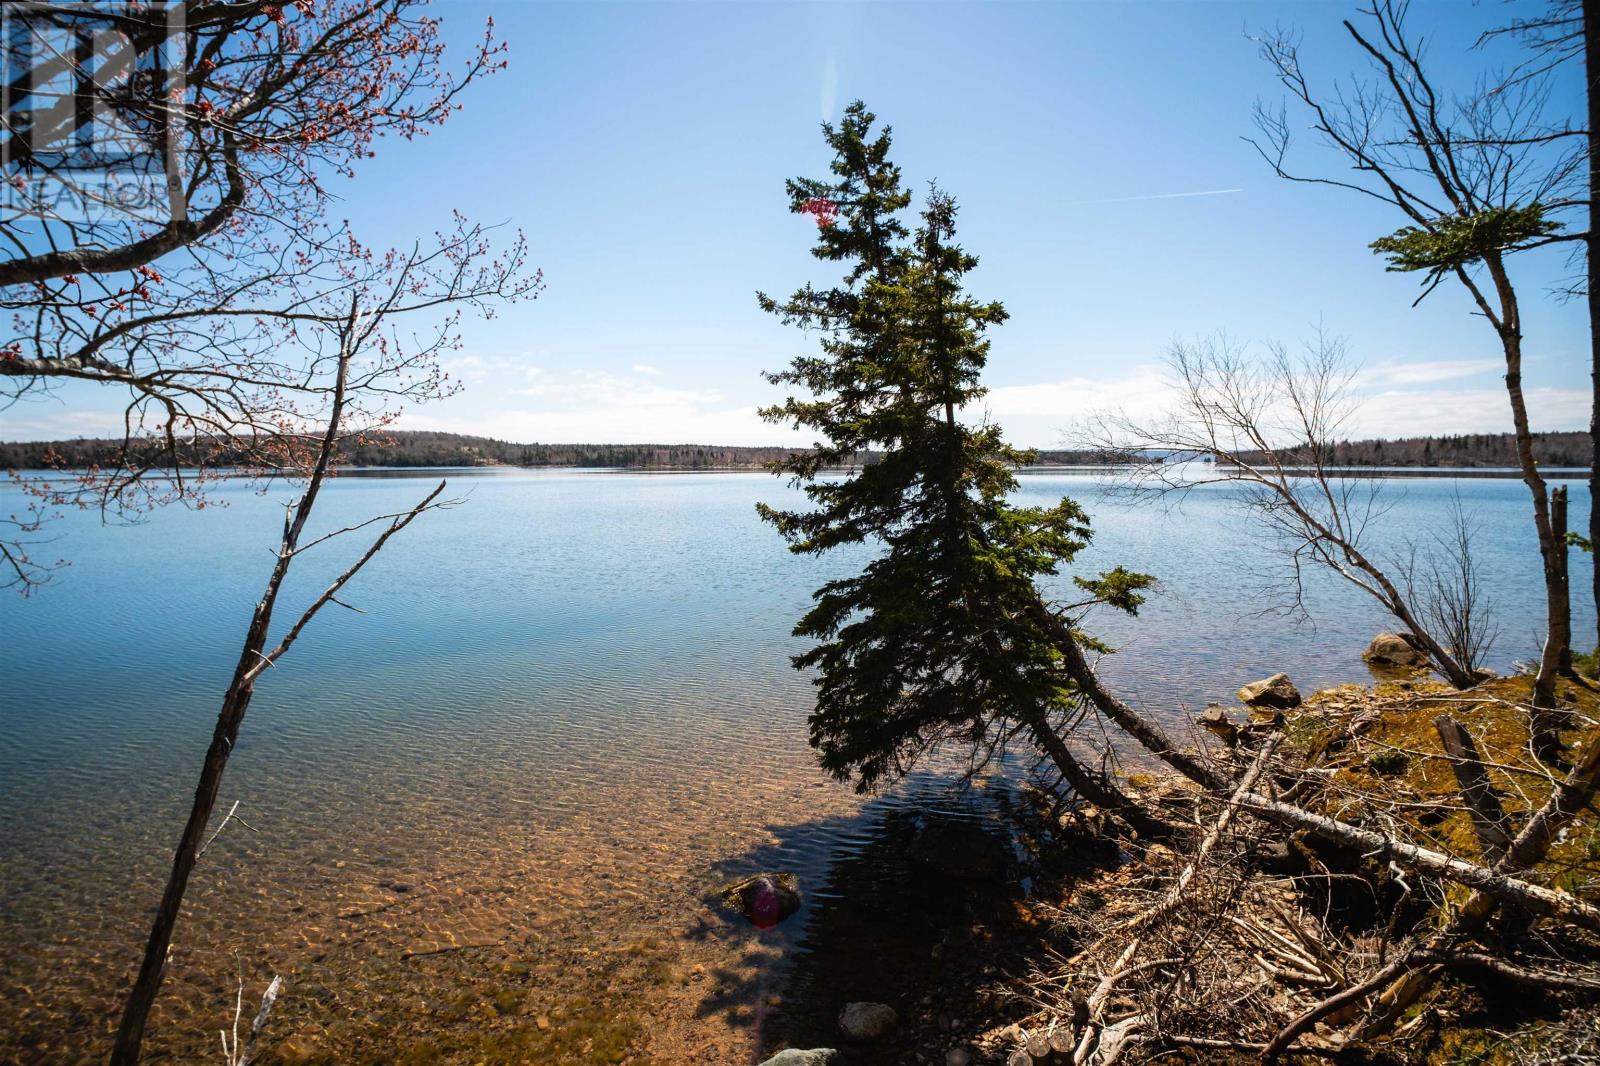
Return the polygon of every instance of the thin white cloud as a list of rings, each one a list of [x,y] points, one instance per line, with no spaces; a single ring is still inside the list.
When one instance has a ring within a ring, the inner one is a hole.
[[[712,406],[724,402],[724,395],[718,390],[701,390],[676,387],[649,380],[654,375],[637,371],[630,375],[591,371],[577,371],[547,375],[516,391],[517,395],[534,398],[563,409],[588,409],[608,407],[629,408],[671,406],[684,407]]]
[[[10,441],[70,439],[84,437],[116,437],[123,433],[126,424],[120,412],[83,409],[54,409],[32,412],[19,405],[8,409],[0,421],[0,440]]]
[[[1066,420],[1114,407],[1126,410],[1131,414],[1153,413],[1163,405],[1168,395],[1167,380],[1161,368],[1155,365],[1143,365],[1120,377],[1072,377],[1053,382],[995,387],[988,392],[980,404],[997,419],[1034,416],[1051,416]]]
[[[660,376],[664,372],[659,368],[649,364],[635,363],[631,369],[636,374],[641,374],[651,376]]]
[[[1504,373],[1504,363],[1495,359],[1462,359],[1425,361],[1406,363],[1391,363],[1365,368],[1357,377],[1362,386],[1374,388],[1427,384],[1490,373]]]
[[[489,361],[480,356],[468,354],[441,360],[440,369],[452,380],[474,383],[486,380],[490,374],[491,365]]]
[[[838,81],[837,66],[833,56],[828,56],[825,61],[822,72],[820,90],[820,112],[822,122],[831,121],[834,115]]]
[[[545,372],[509,394],[525,401],[514,408],[482,413],[468,420],[437,409],[406,414],[398,428],[464,432],[520,442],[605,443],[802,444],[806,442],[786,427],[769,424],[760,419],[753,403],[735,401],[718,389],[674,386],[657,380],[652,367],[628,373],[591,371]]]
[[[1356,382],[1358,399],[1343,434],[1352,438],[1378,437],[1393,438],[1474,433],[1503,433],[1512,430],[1507,394],[1499,385],[1465,388],[1398,388],[1460,379],[1501,369],[1495,360],[1459,360],[1385,366],[1363,373]],[[987,415],[1005,428],[1009,437],[1019,444],[1043,447],[1062,447],[1072,428],[1097,412],[1119,411],[1138,421],[1148,421],[1171,409],[1173,397],[1163,366],[1139,365],[1116,377],[1073,377],[1050,382],[995,387],[968,417]],[[1590,395],[1587,389],[1533,386],[1524,390],[1534,431],[1574,430],[1588,424]]]
[[[1512,430],[1508,396],[1504,388],[1441,390],[1390,390],[1368,395],[1354,411],[1348,436],[1392,438],[1477,433],[1506,433]],[[1587,389],[1539,387],[1523,390],[1534,432],[1575,430],[1587,425],[1591,397]]]

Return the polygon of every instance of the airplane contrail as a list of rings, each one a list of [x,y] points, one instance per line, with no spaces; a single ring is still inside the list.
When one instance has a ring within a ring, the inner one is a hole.
[[[1101,204],[1181,198],[1223,195],[1242,192],[1242,188],[1226,188],[1226,189],[1142,195],[1103,199],[1076,201],[1073,205]]]

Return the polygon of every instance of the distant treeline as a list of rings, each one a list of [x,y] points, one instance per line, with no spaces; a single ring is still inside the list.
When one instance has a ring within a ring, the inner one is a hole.
[[[766,462],[787,456],[789,449],[695,445],[520,444],[482,437],[439,432],[400,431],[387,434],[380,442],[344,445],[339,458],[344,465],[372,467],[573,466],[655,469],[759,469]],[[0,443],[0,468],[31,469],[61,466],[72,470],[118,463],[123,441],[111,439],[74,439],[65,441]],[[203,450],[207,465],[238,464],[244,454]],[[154,446],[135,445],[134,450],[148,458],[157,454]],[[195,449],[193,456],[179,456],[187,466],[203,452]]]
[[[592,467],[692,470],[756,470],[791,453],[791,448],[681,444],[521,444],[489,438],[440,432],[399,431],[388,434],[385,443],[351,444],[341,449],[340,460],[346,465],[368,467],[458,467],[471,466]],[[118,463],[123,443],[117,439],[77,439],[59,441],[0,443],[0,468],[21,469],[106,467]],[[1116,462],[1116,458],[1097,452],[1075,451],[1040,452],[1040,463],[1065,464]],[[235,465],[244,457],[240,454],[206,452],[207,465]],[[135,447],[149,458],[156,454],[154,448]],[[192,457],[182,457],[187,466],[201,455],[198,449]],[[862,459],[870,462],[875,456],[867,453]]]
[[[1467,434],[1463,435],[1407,438],[1396,440],[1368,440],[1340,442],[1333,447],[1332,465],[1360,467],[1513,467],[1518,465],[1512,434]],[[1533,447],[1536,460],[1543,467],[1586,467],[1591,463],[1592,441],[1588,433],[1575,431],[1534,434]]]
[[[592,467],[675,470],[756,470],[791,453],[789,448],[678,444],[521,444],[453,433],[404,431],[389,434],[389,443],[353,444],[342,450],[341,461],[347,465],[371,467],[458,467],[471,466]],[[1337,466],[1484,467],[1517,465],[1510,434],[1470,435],[1345,442],[1336,445],[1333,461]],[[0,468],[21,469],[106,467],[118,463],[123,442],[111,439],[77,439],[60,441],[0,443]],[[1542,466],[1581,467],[1590,463],[1591,441],[1585,432],[1535,434],[1535,454]],[[1047,450],[1038,452],[1039,465],[1111,465],[1129,461],[1131,457],[1101,451]],[[237,463],[243,456],[224,454],[204,457],[209,466]]]

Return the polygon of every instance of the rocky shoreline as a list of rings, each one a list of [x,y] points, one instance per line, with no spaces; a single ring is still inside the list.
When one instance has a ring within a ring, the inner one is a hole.
[[[964,905],[946,913],[943,931],[924,944],[900,943],[904,965],[876,971],[876,991],[850,977],[892,937],[858,939],[841,929],[830,949],[826,930],[812,943],[813,965],[831,969],[831,976],[812,983],[831,993],[809,1008],[804,1024],[770,1032],[761,1066],[873,1066],[903,1063],[921,1066],[1049,1066],[1070,1061],[1081,1032],[1081,1001],[1050,1000],[1040,980],[1073,951],[1086,947],[1096,926],[1123,920],[1159,887],[1170,883],[1187,858],[1154,841],[1116,845],[1101,833],[1103,814],[1081,806],[1046,826],[1035,812],[1014,811],[1004,827],[1021,838],[1002,866],[966,881]],[[1529,683],[1527,678],[1487,679],[1465,694],[1423,677],[1402,637],[1375,639],[1367,660],[1389,677],[1368,685],[1343,685],[1304,697],[1279,674],[1241,688],[1237,708],[1214,706],[1198,719],[1222,753],[1247,750],[1269,731],[1328,773],[1357,774],[1390,799],[1399,795],[1426,818],[1429,797],[1447,794],[1455,784],[1420,756],[1396,756],[1396,750],[1427,747],[1441,707],[1463,719],[1489,744],[1503,744]],[[1405,1045],[1357,1055],[1367,1062],[1454,1062],[1463,1049],[1484,1046],[1517,1031],[1568,1033],[1561,999],[1504,999],[1466,979],[1447,994],[1449,1026],[1431,1031],[1411,1029]],[[1129,789],[1154,805],[1172,810],[1197,809],[1201,799],[1189,782],[1166,774],[1126,774]],[[1260,1053],[1227,1050],[1217,1046],[1180,1055],[1174,1061],[1257,1062]],[[1281,892],[1272,862],[1262,857],[1250,891]],[[899,843],[899,862],[911,864],[928,829],[920,826]],[[1600,852],[1588,831],[1588,865],[1600,865]],[[1514,1062],[1516,1057],[1489,1057],[1473,1061]],[[1472,855],[1471,841],[1461,842],[1460,853]],[[955,880],[947,867],[936,878]],[[975,831],[994,833],[1000,824]],[[1039,862],[1053,852],[1054,864]]]

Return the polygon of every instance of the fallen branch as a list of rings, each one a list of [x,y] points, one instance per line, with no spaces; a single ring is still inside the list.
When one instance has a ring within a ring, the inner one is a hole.
[[[1185,867],[1173,885],[1156,905],[1143,912],[1129,923],[1131,931],[1139,931],[1175,910],[1192,880],[1221,838],[1239,807],[1240,797],[1254,787],[1269,759],[1281,741],[1283,735],[1279,734],[1269,739],[1262,747],[1192,859]]]
[[[1410,969],[1427,963],[1415,953],[1409,953],[1394,960],[1366,979],[1318,1002],[1286,1025],[1262,1051],[1263,1062],[1273,1062],[1301,1035],[1323,1018],[1346,1006],[1357,1002],[1381,988],[1398,975]]]

